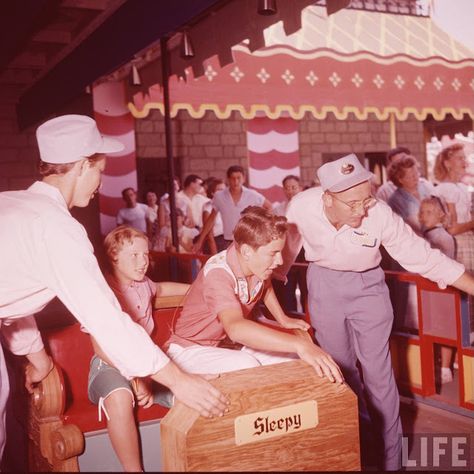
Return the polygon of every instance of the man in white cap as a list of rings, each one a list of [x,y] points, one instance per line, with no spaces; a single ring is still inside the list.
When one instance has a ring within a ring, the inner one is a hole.
[[[379,250],[380,244],[409,271],[420,274],[438,283],[441,288],[452,285],[470,294],[474,294],[474,278],[465,272],[463,266],[430,247],[426,241],[416,235],[385,203],[377,201],[371,194],[370,180],[372,176],[360,163],[356,155],[352,154],[325,164],[317,172],[321,187],[309,189],[300,193],[291,200],[286,214],[291,227],[285,250],[285,263],[281,268],[280,278],[284,275],[303,244],[306,260],[310,262],[307,274],[310,316],[319,345],[329,353],[341,368],[348,383],[358,396],[361,421],[368,419],[364,398],[368,401],[372,423],[383,446],[380,453],[383,457],[381,468],[388,470],[399,470],[401,461],[401,425],[399,415],[399,396],[393,374],[389,350],[389,338],[393,321],[393,313],[383,272],[379,266],[381,258]],[[363,386],[356,364],[358,359],[364,378]]]
[[[68,212],[73,206],[86,207],[99,187],[106,160],[105,154],[121,151],[124,147],[119,141],[101,136],[93,119],[79,115],[65,115],[47,121],[37,129],[37,139],[41,158],[40,173],[44,177],[25,190],[0,193],[0,321],[4,341],[15,354],[26,355],[30,362],[26,370],[26,386],[31,391],[32,385],[46,377],[52,368],[52,361],[46,353],[33,315],[57,296],[95,339],[117,368],[127,377],[148,376],[169,387],[178,399],[199,411],[204,416],[222,415],[226,409],[226,398],[202,377],[184,373],[153,343],[141,326],[134,323],[130,317],[121,311],[120,305],[101,273],[85,228]],[[0,346],[0,460],[5,442],[5,406],[9,388],[3,353]]]

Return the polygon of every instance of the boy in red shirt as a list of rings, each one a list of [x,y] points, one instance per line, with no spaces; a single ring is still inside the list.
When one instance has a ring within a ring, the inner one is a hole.
[[[287,361],[299,357],[313,366],[319,375],[341,383],[343,379],[339,369],[331,357],[310,340],[277,330],[250,319],[250,313],[257,302],[261,299],[279,324],[286,328],[308,329],[309,325],[304,321],[287,317],[278,302],[271,284],[272,271],[282,263],[281,251],[285,242],[287,226],[285,217],[273,215],[270,211],[258,206],[250,206],[244,210],[234,230],[234,241],[229,248],[209,259],[192,285],[181,313],[176,322],[172,335],[165,345],[168,355],[180,367],[191,373],[219,373]],[[222,346],[228,345],[227,339],[240,346],[240,350],[229,349]]]

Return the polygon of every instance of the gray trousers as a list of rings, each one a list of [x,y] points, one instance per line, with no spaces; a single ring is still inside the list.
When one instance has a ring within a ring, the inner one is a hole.
[[[402,432],[399,414],[399,396],[392,368],[389,347],[389,339],[393,322],[393,312],[383,272],[380,267],[363,272],[340,271],[327,269],[311,263],[308,268],[307,276],[309,309],[312,325],[316,332],[316,337],[320,346],[330,354],[342,369],[346,381],[358,397],[361,421],[368,418],[367,403],[372,424],[383,443],[383,470],[396,470],[400,468],[401,460],[401,436]],[[358,359],[362,370],[363,384],[356,364]]]

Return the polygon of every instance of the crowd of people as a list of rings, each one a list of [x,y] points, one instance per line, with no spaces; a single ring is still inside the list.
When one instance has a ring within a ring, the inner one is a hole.
[[[471,211],[472,205],[468,188],[461,180],[466,173],[467,163],[462,144],[454,144],[444,149],[436,158],[434,183],[421,176],[419,162],[406,147],[398,147],[388,151],[386,157],[387,181],[377,188],[372,181],[375,198],[384,202],[410,226],[416,234],[425,238],[436,248],[465,265],[467,271],[474,271],[474,222]],[[305,189],[298,176],[289,175],[284,178],[282,184],[285,200],[271,204],[263,195],[245,186],[245,170],[236,164],[227,170],[226,181],[212,176],[204,179],[194,173],[186,176],[181,190],[178,177],[174,179],[179,247],[180,252],[201,252],[213,255],[227,248],[233,240],[233,231],[242,211],[249,205],[262,206],[277,215],[285,215],[289,203],[294,196]],[[151,250],[166,252],[176,250],[172,243],[169,194],[165,194],[158,199],[154,190],[146,193],[146,205],[137,203],[135,190],[128,188],[122,192],[126,206],[117,214],[117,225],[125,223],[147,233]],[[300,295],[300,308],[304,311],[307,297],[305,268],[296,266],[290,270],[285,284],[274,279],[274,286],[280,302],[286,311],[296,311],[298,307],[296,296],[298,288]],[[389,258],[384,264],[387,269],[404,270],[401,266]],[[447,370],[443,370],[443,381],[450,381],[452,377]],[[302,251],[297,258],[298,263],[306,262]],[[471,300],[471,323],[474,327],[473,305]]]
[[[420,210],[425,203],[438,206],[444,217],[434,226],[438,229],[444,229],[452,238],[445,237],[445,245],[455,246],[455,257],[469,268],[473,269],[474,247],[472,236],[474,226],[471,197],[467,186],[461,180],[467,170],[467,161],[461,144],[454,144],[444,149],[436,159],[434,184],[421,176],[419,161],[403,146],[388,151],[386,161],[388,180],[376,188],[375,198],[386,203],[419,235],[426,236],[433,231],[432,226],[422,222]],[[243,167],[236,165],[227,170],[226,181],[212,176],[205,179],[195,174],[186,175],[181,190],[179,178],[175,177],[174,186],[178,223],[179,242],[181,251],[192,252],[204,251],[208,254],[214,254],[226,248],[232,241],[233,231],[243,209],[250,205],[262,206],[278,215],[284,215],[289,202],[293,196],[306,189],[298,176],[288,175],[283,179],[282,186],[285,196],[283,201],[271,203],[261,194],[245,186],[246,175]],[[117,214],[117,225],[127,224],[147,234],[151,250],[172,251],[170,208],[170,200],[168,192],[158,198],[155,191],[146,191],[144,204],[137,201],[137,192],[131,187],[121,191],[125,205]],[[438,198],[435,205],[432,200],[433,196]]]
[[[427,239],[431,245],[464,265],[468,271],[474,271],[474,221],[472,217],[472,201],[468,188],[461,180],[466,173],[467,163],[462,144],[454,144],[442,150],[437,157],[434,169],[435,183],[421,176],[419,162],[406,147],[398,147],[387,151],[386,164],[388,180],[376,189],[375,196],[379,201],[383,201],[411,227],[415,233]],[[243,167],[235,165],[227,170],[226,181],[215,177],[202,178],[194,173],[186,176],[181,190],[178,177],[174,179],[176,201],[177,229],[180,252],[201,252],[213,255],[227,248],[233,240],[233,231],[243,209],[250,205],[262,206],[277,215],[285,215],[290,200],[304,189],[299,176],[287,175],[281,183],[286,199],[272,204],[261,194],[244,186],[246,176]],[[128,188],[122,192],[126,207],[117,214],[117,225],[125,223],[147,233],[151,250],[166,252],[176,250],[172,243],[169,194],[164,194],[159,201],[155,192],[146,192],[146,205],[137,203],[135,190]],[[306,268],[297,265],[290,269],[285,282],[274,280],[273,285],[280,303],[288,313],[306,309],[307,292],[306,283]],[[406,284],[400,284],[398,291],[394,289],[394,297],[400,300],[398,326],[417,329],[416,293]],[[442,357],[441,380],[444,384],[453,380],[452,365],[452,351],[444,346],[441,350]],[[404,267],[388,256],[381,265],[387,269],[403,271]],[[470,324],[474,327],[474,302],[470,299]],[[305,263],[303,250],[297,257],[296,263]]]
[[[174,192],[180,251],[213,253],[191,285],[168,282],[155,283],[147,277],[150,250],[175,251],[171,231],[171,196],[148,191],[145,204],[137,202],[137,191],[129,187],[121,192],[126,206],[117,214],[117,228],[107,235],[104,242],[109,268],[100,269],[85,230],[70,214],[70,208],[87,206],[97,191],[107,156],[124,148],[119,142],[101,136],[93,119],[70,114],[47,121],[37,129],[42,179],[26,190],[1,193],[0,260],[9,271],[0,272],[0,317],[3,342],[13,353],[27,356],[26,385],[29,390],[52,370],[52,362],[44,348],[33,316],[57,295],[90,335],[95,353],[90,370],[89,397],[105,414],[112,444],[125,470],[142,470],[138,440],[132,409],[135,402],[146,407],[155,401],[170,406],[175,397],[207,417],[225,415],[229,401],[207,379],[218,373],[300,358],[310,364],[319,375],[335,383],[347,383],[358,396],[361,434],[373,433],[372,442],[380,456],[379,467],[390,471],[401,468],[401,429],[398,392],[388,351],[394,316],[381,262],[380,246],[405,269],[430,279],[442,288],[451,285],[474,296],[473,260],[474,244],[470,194],[461,179],[467,168],[462,146],[454,145],[441,151],[435,163],[436,187],[419,177],[418,161],[404,148],[387,153],[389,182],[374,191],[373,176],[353,154],[324,164],[317,169],[318,185],[303,190],[299,176],[288,175],[282,182],[286,200],[273,206],[262,194],[245,186],[245,170],[239,165],[228,168],[225,181],[191,174],[184,179],[182,190],[176,178]],[[183,308],[164,347],[158,348],[147,335],[153,330],[152,301],[157,295],[184,295]],[[309,323],[287,315],[294,307],[295,284],[307,291],[305,298],[317,342],[275,329],[272,324],[297,330],[309,330]],[[5,443],[5,408],[9,390],[5,363],[0,350],[0,457]],[[251,320],[252,309],[261,301],[277,323],[271,323],[260,315]],[[289,271],[303,252],[308,265],[305,282],[301,271]],[[442,354],[446,382],[450,376],[452,353]],[[161,384],[161,390],[154,390],[151,381]]]
[[[272,204],[261,194],[245,186],[245,172],[243,167],[236,165],[230,167],[226,172],[228,187],[223,180],[215,177],[209,177],[204,180],[196,174],[186,176],[181,190],[179,178],[175,177],[174,184],[175,200],[179,246],[181,252],[197,252],[203,250],[207,253],[214,254],[228,247],[233,238],[233,231],[242,211],[250,205],[262,206],[267,209],[272,210]],[[162,251],[174,251],[171,235],[171,214],[169,193],[165,193],[159,200],[154,190],[146,193],[146,205],[137,202],[136,191],[132,188],[126,188],[121,192],[126,206],[118,211],[117,218],[117,225],[126,224],[147,233],[151,250]]]
[[[390,180],[377,191],[377,197],[387,203],[416,233],[429,241],[432,247],[437,248],[445,254],[463,264],[468,272],[474,272],[474,221],[472,215],[472,199],[467,185],[461,181],[466,172],[468,164],[462,144],[454,144],[443,149],[436,158],[434,169],[435,184],[420,176],[418,161],[411,155],[409,150],[401,147],[391,151],[388,155],[388,175]],[[450,383],[453,379],[453,367],[457,366],[452,349],[443,345],[440,349],[441,357],[441,383]],[[474,300],[469,296],[469,314],[471,333],[474,329]],[[414,294],[406,294],[408,302],[416,306],[416,298]]]

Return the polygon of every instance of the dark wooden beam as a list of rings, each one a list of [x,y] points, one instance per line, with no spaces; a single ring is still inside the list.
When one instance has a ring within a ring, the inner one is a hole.
[[[3,1],[0,7],[0,71],[22,50],[32,36],[44,26],[48,18],[58,6],[58,0],[16,0],[12,1]]]
[[[97,10],[104,10],[107,8],[108,0],[62,0],[61,6],[64,8],[86,9]]]
[[[132,59],[134,55],[162,37],[168,36],[208,10],[228,0],[127,0],[115,13],[47,74],[26,91],[20,98],[17,108],[18,123],[21,129],[35,124],[43,118],[52,114],[59,108],[82,93],[86,87],[98,78],[111,72]]]
[[[53,43],[62,45],[63,44],[67,44],[71,42],[71,32],[66,30],[54,29],[46,29],[40,31],[32,37],[32,41],[39,43]]]

